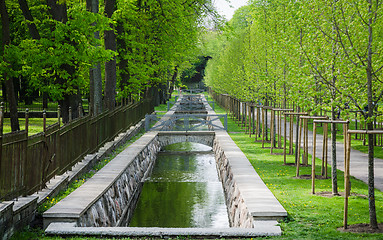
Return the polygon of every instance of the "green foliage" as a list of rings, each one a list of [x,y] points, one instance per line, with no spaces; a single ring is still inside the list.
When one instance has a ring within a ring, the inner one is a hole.
[[[118,98],[130,96],[134,98],[140,98],[147,87],[156,86],[167,83],[175,66],[182,66],[194,57],[200,31],[203,29],[203,22],[206,16],[215,14],[211,0],[186,0],[181,3],[168,0],[162,1],[150,1],[118,0],[116,10],[111,19],[104,16],[103,11],[103,4],[100,5],[100,14],[89,13],[85,8],[85,1],[57,1],[65,7],[68,15],[68,22],[62,22],[53,20],[45,0],[27,1],[41,39],[31,39],[28,33],[28,23],[25,19],[17,2],[13,1],[7,1],[7,7],[10,14],[11,23],[12,43],[0,55],[9,61],[0,63],[0,76],[6,75],[18,78],[22,76],[24,85],[42,92],[46,92],[53,101],[61,100],[63,96],[89,92],[89,68],[97,63],[103,63],[117,56],[117,64],[125,60],[125,65],[121,65],[117,70],[118,82]],[[104,49],[103,35],[104,31],[110,30],[112,26],[117,34],[118,47],[116,52],[110,51]],[[95,33],[100,33],[100,38],[95,38]]]
[[[368,77],[368,62],[371,62],[372,76],[372,100],[375,104],[382,100],[382,60],[383,38],[381,26],[383,19],[383,10],[380,4],[357,0],[349,1],[287,1],[283,0],[267,1],[254,0],[247,6],[236,13],[226,29],[220,33],[210,34],[216,38],[210,41],[210,48],[215,49],[216,54],[209,63],[207,69],[206,84],[219,93],[227,93],[235,97],[248,101],[261,102],[265,104],[292,102],[314,113],[318,113],[322,109],[344,109],[346,102],[352,110],[356,110],[363,114],[363,108],[367,105],[368,95],[367,81]],[[368,59],[368,53],[371,49],[373,58]]]
[[[200,82],[203,78],[205,74],[204,73],[205,68],[208,61],[211,57],[210,56],[204,57],[206,56],[199,56],[190,64],[193,65],[189,68],[184,70],[181,75],[181,81],[182,83],[195,82]]]
[[[122,0],[120,11],[116,13],[116,17],[124,26],[124,35],[130,41],[126,41],[127,49],[120,52],[121,58],[128,61],[128,67],[126,71],[129,75],[127,91],[141,91],[148,86],[167,82],[169,78],[169,74],[175,66],[183,64],[188,58],[191,51],[195,48],[200,27],[197,23],[201,21],[203,13],[207,10],[202,6],[210,1],[199,0],[201,1],[186,1],[180,4],[172,1],[150,2],[143,4],[139,2],[131,2],[126,5]],[[134,6],[128,8],[129,4]]]

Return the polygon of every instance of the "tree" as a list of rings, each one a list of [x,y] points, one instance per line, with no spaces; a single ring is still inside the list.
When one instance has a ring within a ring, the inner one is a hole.
[[[96,62],[95,65],[90,68],[89,75],[89,84],[90,106],[90,114],[95,115],[95,116],[101,113],[102,111],[102,85],[101,66],[99,62]],[[98,14],[99,10],[99,1],[97,0],[88,0],[86,1],[87,9],[88,11],[93,13]],[[100,34],[97,30],[94,34],[95,39],[99,40],[100,38]],[[99,47],[97,44],[95,47]],[[94,25],[97,24],[95,21]]]
[[[348,119],[347,108],[357,110],[365,119],[369,130],[373,129],[373,122],[376,117],[376,109],[383,96],[382,74],[383,64],[383,35],[380,27],[383,23],[381,2],[372,0],[364,1],[359,0],[293,1],[273,0],[275,1],[252,1],[251,9],[252,13],[250,31],[244,33],[240,38],[249,40],[248,49],[244,41],[238,40],[232,32],[224,39],[219,50],[220,55],[212,60],[208,65],[207,83],[215,90],[235,96],[244,96],[250,92],[250,96],[278,101],[284,99],[292,99],[298,106],[315,114],[322,110],[331,110],[333,120],[338,111],[342,110],[342,116]],[[372,228],[377,228],[374,191],[374,168],[373,137],[371,134],[368,138],[369,154],[369,174],[368,178],[370,223]],[[333,193],[337,195],[336,162],[336,156],[333,152]],[[336,132],[333,124],[332,131],[332,137],[334,146]],[[238,88],[234,91],[233,86],[246,86],[245,90]],[[225,76],[212,71],[224,72]],[[247,77],[243,77],[241,66]],[[243,62],[244,57],[249,60]]]
[[[367,121],[367,130],[373,130],[373,120],[376,115],[375,109],[379,101],[381,101],[383,94],[382,81],[381,81],[383,65],[382,59],[383,57],[383,47],[382,43],[383,37],[381,33],[381,27],[383,23],[383,11],[382,4],[378,1],[371,0],[365,1],[352,0],[354,1],[341,1],[337,2],[340,18],[335,20],[336,29],[342,51],[351,71],[346,72],[346,76],[354,82],[346,81],[350,84],[348,96],[354,104],[363,114]],[[368,179],[370,224],[372,228],[377,229],[378,227],[376,216],[375,198],[374,189],[374,143],[373,134],[368,134]],[[350,72],[360,77],[361,84],[354,79]],[[357,90],[359,86],[365,86],[362,97],[360,95],[360,91]],[[367,105],[367,111],[363,111],[365,104]]]
[[[10,24],[9,17],[6,5],[4,0],[0,0],[0,10],[2,25],[2,48],[4,53],[3,58],[3,64],[1,64],[3,68],[8,68],[10,63],[8,58],[6,56],[11,43],[10,30]],[[14,88],[13,79],[12,75],[9,73],[3,73],[3,77],[5,82],[8,102],[9,102],[10,113],[11,123],[11,127],[12,131],[16,131],[20,130],[18,118],[17,107],[17,101]]]
[[[115,105],[116,91],[116,80],[117,76],[116,69],[116,58],[115,56],[105,63],[105,81],[104,98],[105,106],[110,110],[114,109]],[[116,43],[116,36],[114,30],[114,26],[111,22],[110,27],[111,29],[104,32],[105,49],[110,50],[116,52],[117,48]],[[116,0],[105,0],[105,9],[104,11],[107,17],[111,19],[113,14],[116,9]]]
[[[30,89],[44,93],[52,100],[60,103],[64,123],[69,121],[69,106],[73,112],[72,117],[76,117],[78,104],[83,94],[90,93],[90,109],[94,112],[101,106],[100,102],[102,97],[100,72],[97,66],[101,62],[105,63],[104,104],[111,108],[115,106],[116,98],[132,97],[135,101],[143,97],[145,92],[151,93],[147,97],[156,96],[160,103],[169,97],[169,92],[177,81],[179,73],[187,66],[187,62],[194,57],[200,31],[203,27],[203,18],[208,14],[214,15],[211,0],[187,0],[181,3],[168,0],[155,1],[109,0],[105,1],[103,14],[97,14],[99,4],[94,0],[82,1],[78,0],[70,1],[47,0],[47,2],[18,0],[9,3],[12,14],[10,23],[12,44],[1,53],[3,58],[9,59],[9,64],[2,62],[1,67],[2,76],[12,76]],[[98,32],[104,33],[102,41],[97,36]],[[99,79],[94,82],[94,75]]]

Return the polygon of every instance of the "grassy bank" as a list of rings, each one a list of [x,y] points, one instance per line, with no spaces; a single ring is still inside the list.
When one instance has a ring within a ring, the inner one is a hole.
[[[311,180],[300,179],[294,178],[296,169],[294,166],[283,165],[283,156],[277,155],[270,155],[270,150],[262,148],[262,144],[254,142],[254,138],[250,138],[230,117],[228,123],[228,132],[232,138],[245,154],[255,169],[269,188],[281,203],[287,211],[289,215],[287,219],[280,224],[284,234],[280,237],[273,237],[272,239],[367,239],[382,239],[382,234],[368,234],[344,233],[336,230],[343,225],[343,213],[344,197],[338,196],[329,198],[319,194],[315,195],[311,195]],[[352,193],[349,202],[349,224],[365,223],[369,223],[368,201],[367,197],[368,191],[367,185],[361,181],[351,177]],[[383,195],[381,191],[376,190],[376,203],[378,222],[383,222]],[[325,179],[323,180],[316,180],[316,193],[331,191],[331,179]],[[338,170],[338,182],[339,190],[343,191],[344,187],[343,172]],[[301,174],[311,174],[311,168],[301,168]],[[225,113],[225,111],[216,105],[216,113],[219,114]],[[287,162],[294,163],[294,157],[288,155]],[[317,171],[320,172],[320,165],[316,165]]]

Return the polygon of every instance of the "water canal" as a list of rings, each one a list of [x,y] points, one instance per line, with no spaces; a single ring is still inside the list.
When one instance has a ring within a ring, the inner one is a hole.
[[[45,232],[49,235],[79,235],[133,237],[149,236],[158,237],[196,236],[201,237],[245,237],[281,235],[281,230],[276,220],[287,216],[286,212],[257,174],[246,157],[231,139],[218,119],[210,108],[206,107],[208,116],[202,117],[183,109],[179,112],[172,110],[168,116],[164,115],[162,125],[158,121],[156,130],[147,133],[122,152],[105,167],[68,197],[44,213]],[[214,134],[206,134],[207,130],[211,131],[213,126]],[[145,121],[145,128],[150,126],[149,121]],[[168,145],[179,141],[187,141],[178,144]],[[217,173],[216,164],[219,168],[220,178]],[[207,144],[207,146],[191,142]],[[214,153],[210,146],[214,146]]]
[[[225,228],[229,227],[228,217],[222,185],[218,177],[214,155],[212,148],[201,144],[189,142],[184,142],[166,146],[158,155],[151,175],[145,182],[137,205],[129,225],[131,227],[160,227],[183,228],[197,227],[210,228]]]

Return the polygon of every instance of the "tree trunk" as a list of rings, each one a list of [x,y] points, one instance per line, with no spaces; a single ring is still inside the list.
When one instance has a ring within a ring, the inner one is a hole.
[[[61,109],[65,109],[66,110],[61,113],[63,123],[67,123],[71,120],[75,119],[79,117],[78,108],[81,101],[81,95],[79,94],[75,94],[73,95],[65,95],[63,100],[60,100],[59,102]],[[70,118],[70,114],[72,119],[68,119]],[[70,113],[70,108],[71,110],[71,114]]]
[[[337,124],[333,123],[331,125],[331,135],[332,153],[331,151],[332,157],[332,194],[335,195],[339,195],[338,191],[337,178],[337,165],[336,142],[336,136],[337,132],[336,125]],[[335,109],[332,105],[332,120],[335,120],[336,118],[336,114]]]
[[[113,59],[105,63],[105,82],[104,99],[105,105],[109,110],[114,109],[115,105],[116,87],[116,57],[113,57]],[[109,30],[104,32],[105,49],[109,50],[116,51],[116,36],[113,30]],[[115,10],[116,4],[116,0],[105,0],[105,13],[109,19],[111,18]],[[111,23],[111,28],[115,27]]]
[[[169,90],[169,96],[171,97],[172,94],[174,90],[175,84],[177,78],[178,72],[178,66],[179,65],[175,66],[173,74],[171,80],[171,82]]]
[[[151,95],[153,96],[154,104],[154,106],[159,106],[160,104],[159,88],[154,86],[150,88],[153,90],[151,91],[152,93]]]
[[[332,157],[332,194],[335,195],[339,195],[338,191],[337,178],[337,167],[336,140],[336,136],[337,132],[336,125],[337,124],[333,123],[331,125],[331,135],[332,153],[331,151]],[[337,43],[338,42],[334,41],[332,46],[333,62],[331,68],[332,66],[332,85],[335,86],[336,84],[337,79],[335,65],[338,53],[337,50]],[[336,110],[332,104],[331,109],[331,119],[334,120],[336,119]],[[335,89],[332,89],[331,95],[332,99],[331,98],[332,103],[336,99],[336,93]],[[333,26],[333,31],[335,35],[337,31],[336,26]],[[335,5],[334,6],[334,10],[333,10],[335,13]],[[334,0],[334,4],[336,3],[336,0]]]
[[[10,116],[11,124],[11,128],[12,132],[17,131],[21,130],[20,129],[18,117],[17,102],[15,91],[14,89],[13,78],[9,77],[5,74],[4,77],[5,82],[6,86],[7,94],[7,98],[9,105]]]
[[[167,100],[167,85],[165,84],[160,84],[159,87],[160,100],[160,104],[165,104]]]
[[[31,35],[33,39],[40,39],[40,35],[34,22],[33,22],[34,20],[29,8],[26,0],[18,0],[19,5],[21,10],[22,10],[23,15],[27,21],[27,24],[29,29],[30,35]]]
[[[295,141],[296,145],[295,143],[295,164],[299,164],[298,163],[300,156],[297,154],[299,153],[299,149],[301,146],[299,144],[299,131],[300,127],[301,123],[300,125],[300,120],[299,115],[297,115],[296,120],[296,128],[295,139],[296,137]],[[297,106],[297,112],[300,112],[300,106]]]
[[[14,87],[13,78],[9,77],[5,72],[4,76],[4,81],[6,86],[7,98],[9,105],[10,112],[11,126],[12,132],[20,130],[17,108],[17,102],[16,95],[14,89]],[[3,49],[11,43],[10,36],[10,32],[9,17],[5,3],[5,0],[0,0],[0,11],[2,26],[2,35]],[[6,62],[7,58],[2,60]]]
[[[101,67],[100,63],[96,63],[93,67],[90,68],[90,84],[89,88],[90,94],[90,101],[89,106],[90,114],[96,116],[102,112],[102,84]],[[86,2],[87,10],[93,13],[98,13],[99,11],[99,1],[97,0],[87,0]],[[95,35],[94,33],[96,39],[100,39],[99,32],[95,32]]]
[[[67,15],[67,11],[66,4],[60,4],[56,1],[58,0],[47,0],[48,9],[53,19],[61,22],[66,23],[68,19]]]
[[[48,107],[48,93],[47,92],[43,92],[42,94],[43,100],[43,109],[47,109]]]
[[[373,22],[372,15],[372,9],[371,11],[372,5],[371,0],[369,0],[369,11],[370,15],[368,26],[368,31],[369,37],[368,42],[367,69],[366,67],[367,83],[368,110],[368,117],[367,126],[368,130],[373,130],[373,121],[372,123],[373,118],[375,105],[373,101],[372,77],[373,73],[372,62],[372,55],[373,57],[372,46],[373,37],[372,26]],[[372,229],[378,229],[376,214],[374,187],[374,138],[373,134],[368,134],[368,189],[369,203],[370,225]]]

